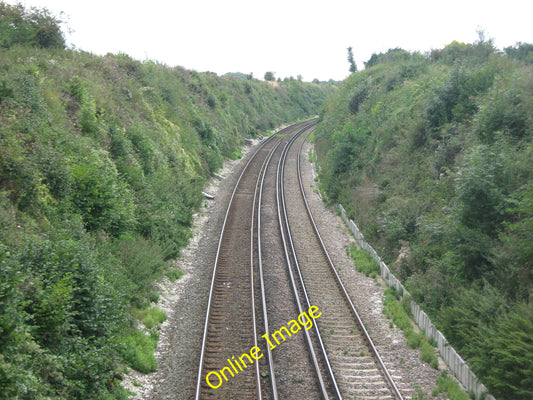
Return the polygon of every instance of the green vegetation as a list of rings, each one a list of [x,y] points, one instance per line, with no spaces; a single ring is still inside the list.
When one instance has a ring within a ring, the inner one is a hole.
[[[147,329],[151,329],[156,326],[159,325],[165,321],[168,315],[162,310],[156,307],[152,307],[150,308],[141,310],[137,310],[133,312],[134,316],[144,324]]]
[[[275,81],[275,77],[273,72],[269,71],[267,71],[264,76],[265,81]]]
[[[408,290],[498,399],[524,399],[533,397],[533,248],[531,240],[533,229],[533,45],[520,43],[501,52],[495,49],[491,41],[481,37],[475,44],[454,43],[425,55],[392,49],[383,54],[374,54],[366,64],[366,69],[349,76],[326,104],[314,136],[317,158],[320,169],[320,187],[330,203],[341,202],[350,217],[355,220],[367,239],[404,283]]]
[[[379,265],[376,260],[374,260],[369,252],[365,250],[359,249],[357,247],[354,243],[351,243],[347,250],[348,253],[354,261],[355,266],[357,271],[364,273],[366,277],[367,276],[375,275],[380,273],[380,269]]]
[[[353,73],[357,71],[357,67],[354,59],[353,50],[351,46],[347,48],[348,54],[348,61],[350,66],[349,69],[350,72]]]
[[[437,387],[432,390],[432,396],[435,397],[442,393],[447,395],[448,399],[453,400],[470,400],[469,396],[462,390],[460,386],[456,380],[449,376],[445,370],[443,370],[441,376],[437,380]]]
[[[114,399],[128,397],[118,380],[126,365],[147,373],[157,368],[153,352],[158,339],[155,327],[167,317],[151,304],[159,299],[154,282],[166,275],[175,281],[183,273],[169,265],[191,236],[192,216],[202,203],[201,189],[211,173],[217,170],[225,159],[239,157],[244,138],[275,128],[281,123],[316,114],[324,98],[335,90],[331,85],[305,84],[294,80],[272,87],[266,82],[195,72],[150,61],[139,62],[123,54],[100,57],[79,51],[65,50],[58,19],[45,10],[26,11],[23,7],[0,4],[0,398],[21,399]],[[150,334],[136,328],[140,318]]]
[[[414,349],[420,348],[422,362],[423,361],[429,364],[434,368],[438,370],[438,360],[432,345],[425,337],[424,332],[415,332],[414,323],[411,321],[409,307],[410,299],[408,298],[401,300],[399,294],[394,288],[388,287],[385,292],[383,313],[395,324],[400,328],[406,337],[408,346]]]
[[[124,338],[123,342],[124,344],[122,352],[123,359],[133,368],[141,372],[147,373],[155,371],[157,367],[157,362],[153,353],[156,347],[158,338],[158,334],[153,330],[148,335],[139,330],[135,330],[129,335]]]
[[[62,22],[60,19],[52,15],[48,10],[32,8],[31,10],[27,10],[20,4],[11,6],[1,1],[0,6],[0,47],[4,48],[8,48],[19,45],[28,45],[43,48],[65,48],[65,41],[60,26]]]

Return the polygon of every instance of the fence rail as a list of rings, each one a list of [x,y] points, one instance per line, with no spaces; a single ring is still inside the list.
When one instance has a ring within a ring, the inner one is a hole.
[[[420,328],[424,331],[427,338],[433,338],[437,344],[437,347],[442,358],[458,380],[469,393],[473,392],[477,398],[485,394],[485,400],[496,400],[493,396],[489,394],[487,389],[470,369],[466,363],[445,338],[443,334],[438,330],[418,304],[411,300],[411,311],[414,319]],[[393,274],[385,263],[381,259],[375,250],[365,241],[364,236],[357,226],[352,220],[347,218],[346,213],[342,205],[338,204],[337,207],[343,219],[353,234],[358,243],[359,247],[368,251],[375,260],[379,263],[382,277],[388,285],[395,288],[405,295],[409,293],[402,284]]]

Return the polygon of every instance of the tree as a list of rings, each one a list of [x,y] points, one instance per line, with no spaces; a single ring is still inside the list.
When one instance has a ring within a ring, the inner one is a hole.
[[[65,48],[65,40],[60,25],[63,21],[55,17],[45,8],[41,9],[33,8],[29,11],[25,9],[20,3],[12,6],[2,1],[0,4],[0,47],[9,48],[14,45],[26,45],[45,48]]]
[[[347,48],[348,52],[348,61],[350,65],[349,71],[352,73],[353,73],[357,71],[357,67],[354,58],[352,47],[351,46]]]
[[[269,71],[265,73],[264,77],[265,81],[274,81],[275,79],[274,73],[270,71]]]
[[[533,44],[527,43],[517,42],[514,47],[510,46],[505,48],[504,49],[505,54],[512,58],[518,59],[523,61],[529,64],[533,63]]]
[[[507,400],[511,399],[515,400],[532,399],[533,392],[533,305],[520,303],[496,321],[495,325],[483,331],[475,338],[475,342],[481,350],[477,355],[472,357],[476,369],[493,394],[499,399]]]

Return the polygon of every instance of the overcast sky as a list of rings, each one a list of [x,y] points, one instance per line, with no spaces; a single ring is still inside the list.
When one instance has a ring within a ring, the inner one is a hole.
[[[100,55],[123,52],[139,60],[152,59],[171,66],[178,65],[199,71],[212,71],[220,75],[229,72],[253,73],[254,77],[262,79],[266,71],[273,71],[276,78],[302,75],[305,80],[342,80],[349,74],[347,47],[352,46],[359,70],[364,64],[374,52],[379,53],[395,47],[424,52],[443,47],[454,40],[467,43],[477,41],[479,27],[501,49],[519,42],[533,43],[533,1],[529,0],[451,0],[443,1],[421,0],[367,0],[363,1],[335,0],[273,0],[265,1],[243,0],[156,0],[144,1],[128,0],[24,0],[19,2],[28,7],[47,7],[55,16],[63,11],[72,33],[66,35],[68,45]],[[20,1],[7,0],[11,5]]]

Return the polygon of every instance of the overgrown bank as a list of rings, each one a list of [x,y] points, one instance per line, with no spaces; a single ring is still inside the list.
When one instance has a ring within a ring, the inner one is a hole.
[[[491,41],[481,40],[473,44],[454,43],[425,55],[394,49],[370,58],[364,71],[352,74],[327,103],[314,136],[320,171],[320,184],[329,201],[342,203],[351,218],[355,220],[369,242],[385,259],[413,296],[498,399],[525,399],[533,396],[533,268],[533,249],[530,238],[533,232],[533,129],[533,46],[525,43],[497,52]]]
[[[202,201],[201,189],[209,175],[218,169],[224,159],[239,157],[244,138],[266,132],[283,123],[316,114],[323,100],[333,92],[334,87],[290,80],[273,87],[265,82],[191,71],[150,61],[140,62],[122,54],[99,57],[79,51],[66,50],[58,27],[59,21],[45,11],[0,4],[0,200],[0,398],[38,399],[43,398],[127,398],[120,384],[121,369],[126,364],[144,372],[156,368],[152,352],[158,333],[152,326],[165,317],[150,305],[158,299],[152,283],[164,275],[177,279],[180,272],[169,268],[168,261],[177,256],[189,237],[193,214]],[[143,321],[147,333],[136,329],[137,318]]]

